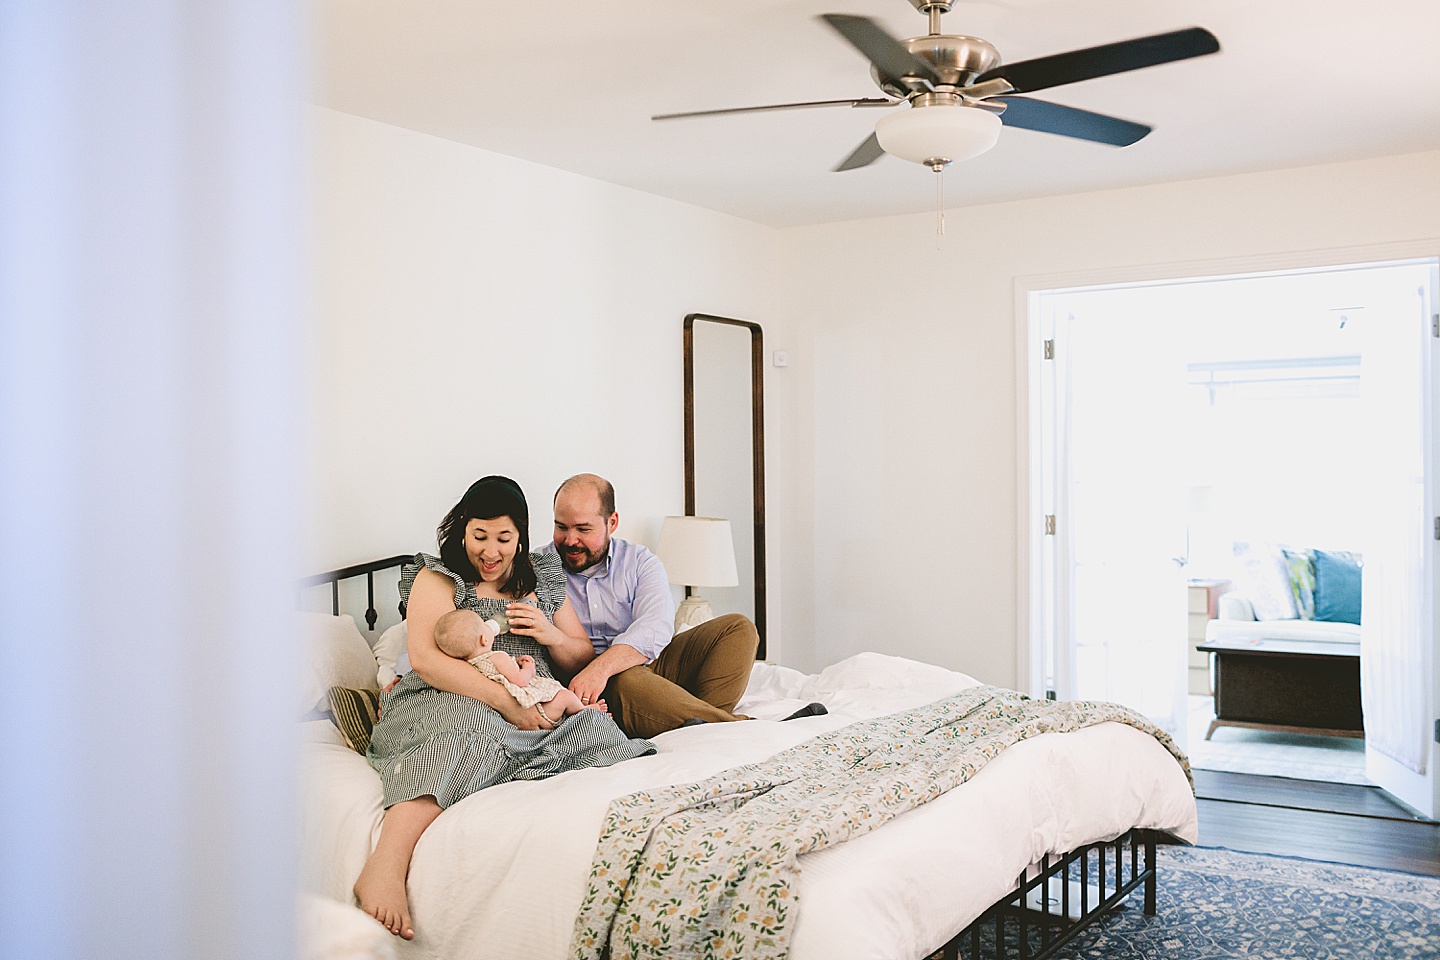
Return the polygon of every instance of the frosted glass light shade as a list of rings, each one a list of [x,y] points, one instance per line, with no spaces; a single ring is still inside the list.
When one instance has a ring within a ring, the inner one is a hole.
[[[670,584],[690,586],[734,586],[739,583],[730,524],[727,519],[689,516],[668,516],[664,518],[656,553],[664,564]]]
[[[911,107],[889,114],[878,121],[875,131],[880,144],[887,153],[914,162],[923,164],[938,160],[956,162],[970,159],[991,149],[999,139],[1002,123],[999,116],[982,109],[960,105],[936,105],[923,107]]]

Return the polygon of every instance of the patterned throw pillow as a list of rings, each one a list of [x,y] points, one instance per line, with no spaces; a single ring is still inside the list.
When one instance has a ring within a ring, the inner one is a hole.
[[[1238,542],[1233,545],[1233,551],[1241,569],[1239,578],[1243,584],[1242,592],[1250,598],[1256,619],[1261,621],[1299,619],[1295,595],[1291,587],[1287,563],[1280,549],[1272,544],[1256,544]]]
[[[348,745],[363,756],[368,748],[373,727],[378,718],[380,694],[377,690],[348,688],[335,686],[329,688],[328,697],[331,712],[335,721]]]
[[[1315,619],[1315,552],[1308,548],[1298,548],[1282,546],[1281,551],[1285,560],[1290,584],[1300,619],[1309,620]]]

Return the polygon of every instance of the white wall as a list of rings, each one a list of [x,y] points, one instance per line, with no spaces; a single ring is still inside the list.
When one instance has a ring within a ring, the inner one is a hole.
[[[790,552],[784,568],[787,663],[811,670],[867,648],[933,661],[1006,686],[1017,684],[1017,420],[1015,296],[1017,277],[1147,268],[1159,264],[1269,255],[1440,237],[1440,151],[1345,163],[950,210],[945,239],[937,245],[932,214],[790,229],[784,233],[795,403],[789,484],[794,529],[814,550]]]
[[[774,324],[778,231],[639,192],[337,112],[317,109],[317,324],[314,354],[311,568],[320,569],[434,547],[434,527],[472,481],[490,472],[513,475],[530,497],[533,543],[549,538],[551,494],[563,478],[585,470],[605,475],[616,485],[622,536],[654,545],[663,515],[683,512],[682,319],[697,311]]]
[[[313,569],[430,547],[435,523],[470,481],[487,472],[511,473],[531,495],[535,537],[547,535],[549,496],[558,480],[584,469],[606,474],[618,485],[623,534],[653,545],[662,515],[683,510],[680,319],[695,310],[756,321],[765,325],[771,658],[810,671],[869,648],[961,668],[988,682],[1017,685],[1017,413],[1014,303],[1017,278],[1151,269],[1159,264],[1302,252],[1440,236],[1440,152],[951,210],[939,244],[930,214],[777,231],[590,179],[338,113],[318,109],[318,342],[315,346]],[[790,352],[789,368],[768,365],[776,348]]]

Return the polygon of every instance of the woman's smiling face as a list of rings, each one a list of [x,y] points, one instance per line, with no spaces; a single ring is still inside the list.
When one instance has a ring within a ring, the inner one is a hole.
[[[491,519],[469,519],[465,529],[465,549],[468,558],[484,582],[500,586],[507,582],[511,573],[519,539],[518,529],[510,518],[504,516]]]

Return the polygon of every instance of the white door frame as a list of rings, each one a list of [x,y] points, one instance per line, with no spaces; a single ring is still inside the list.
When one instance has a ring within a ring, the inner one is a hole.
[[[1301,271],[1398,261],[1440,258],[1440,237],[1420,240],[1230,258],[1114,267],[1062,273],[1017,277],[1014,284],[1014,320],[1016,364],[1017,502],[1017,623],[1016,668],[1017,686],[1036,697],[1045,695],[1043,666],[1035,652],[1042,650],[1042,573],[1036,561],[1043,556],[1044,533],[1042,487],[1037,470],[1033,476],[1031,466],[1039,460],[1042,408],[1040,397],[1043,340],[1040,311],[1034,308],[1040,292],[1086,287],[1196,281],[1229,276],[1296,270]],[[1440,515],[1440,503],[1426,505],[1431,515]],[[1440,603],[1436,603],[1436,618],[1440,621]],[[1432,455],[1431,468],[1439,466]]]

